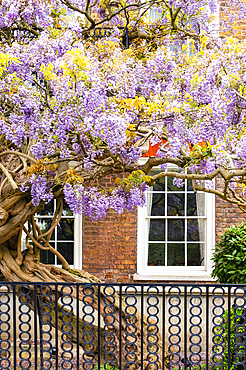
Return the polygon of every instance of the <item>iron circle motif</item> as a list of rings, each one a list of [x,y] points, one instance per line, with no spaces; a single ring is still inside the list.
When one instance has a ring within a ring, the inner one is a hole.
[[[49,295],[48,296],[52,293],[52,288],[48,285],[42,285],[40,288],[40,294],[45,296]]]
[[[61,297],[61,323],[62,321],[61,329],[62,333],[61,340],[62,341],[61,346],[63,350],[63,354],[61,364],[62,369],[71,369],[73,365],[69,359],[74,356],[72,355],[73,345],[73,328],[74,330],[73,323],[74,318],[73,315],[73,296],[74,290],[73,286],[67,286],[62,286],[60,291],[62,296]]]
[[[154,369],[159,369],[158,362],[158,354],[159,348],[158,344],[159,326],[158,327],[159,319],[159,306],[158,308],[159,302],[159,296],[160,292],[158,287],[154,285],[150,285],[147,290],[147,324],[148,322],[147,331],[147,358],[148,362],[147,369],[153,368]],[[157,340],[156,339],[154,344],[152,340],[153,338],[153,334],[155,335]]]
[[[112,315],[114,314],[116,310],[114,305],[114,301],[113,303],[112,301],[110,305],[105,305],[103,309],[103,313],[104,312],[106,316],[109,315],[111,315],[113,317]]]
[[[0,328],[0,349],[1,347],[0,356],[0,367],[3,369],[8,369],[11,367],[11,363],[9,359],[11,356],[10,347],[11,349],[10,338],[10,327],[11,329],[10,320],[10,299],[9,294],[10,290],[9,286],[2,285],[4,286],[6,291],[4,292],[0,292],[0,319],[1,323]]]
[[[64,285],[66,286],[62,286],[61,291],[62,296],[61,298],[62,300],[62,297],[71,297],[71,295],[73,292],[73,287],[68,285]],[[69,292],[67,291],[70,290]]]
[[[180,314],[181,310],[180,306],[181,304],[181,300],[180,296],[181,294],[181,290],[178,286],[174,286],[169,288],[168,293],[168,302],[169,306],[168,310],[169,316],[168,321],[170,325],[168,329],[169,333],[169,349],[170,355],[169,353],[170,366],[176,366],[180,367],[179,363],[181,359],[180,352],[181,349],[179,344],[176,343],[177,337],[180,343],[180,338],[179,334],[174,336],[172,332],[181,333],[180,323],[181,325],[181,319]]]
[[[51,296],[52,292],[52,287],[49,285],[42,285],[39,289],[38,299],[39,301],[39,305],[40,317],[39,321],[40,327],[40,356],[42,365],[49,369],[52,368],[51,357],[52,359],[52,347],[51,343],[52,335],[52,324],[51,326],[52,318],[51,314],[52,310],[52,300]]]
[[[73,298],[71,296],[63,295],[61,298],[61,303],[64,305],[71,305],[73,302]],[[66,303],[65,301],[66,298]],[[69,300],[70,298],[70,302]]]
[[[201,367],[201,358],[200,354],[202,349],[201,348],[202,337],[201,339],[202,328],[201,325],[202,321],[201,317],[202,313],[202,289],[196,286],[192,286],[189,293],[190,295],[189,304],[190,302],[190,318],[189,320],[190,324],[189,329],[190,337],[189,339],[190,343],[189,350],[191,354],[190,359],[191,366],[197,365],[195,366]]]
[[[105,286],[103,289],[103,293],[107,296],[112,296],[112,298],[115,294],[115,287],[112,285],[108,285],[110,286]],[[112,291],[108,293],[107,290],[111,291],[110,290]]]
[[[176,327],[172,325],[170,328],[170,334],[173,335],[179,335],[181,332],[181,328],[180,327]],[[174,330],[174,332],[171,331]]]
[[[130,296],[126,296],[125,301],[125,303],[128,305],[126,306],[133,307],[137,304],[137,298],[135,296],[129,295]],[[131,301],[131,303],[129,302],[127,301]]]
[[[222,287],[215,287],[212,291],[213,298],[211,303],[213,304],[212,311],[213,316],[212,319],[213,326],[212,330],[213,334],[212,341],[213,344],[212,349],[212,361],[216,361],[216,366],[218,363],[218,366],[224,362],[225,341],[224,334],[225,330],[224,326],[225,318],[224,320],[225,307],[224,309],[225,301],[224,297],[225,293],[225,289]]]
[[[147,311],[148,315],[158,315],[159,313],[159,308],[158,306],[154,306],[152,305],[147,307]]]
[[[125,312],[130,316],[135,316],[137,312],[137,310],[136,306],[132,306],[130,305],[125,308]]]
[[[137,357],[136,355],[137,347],[135,344],[137,341],[137,325],[136,327],[137,319],[136,315],[137,311],[136,305],[137,303],[137,288],[131,285],[126,287],[125,292],[125,299],[124,297],[125,305],[125,319],[126,325],[124,330],[126,335],[125,336],[125,347],[124,345],[125,352],[126,368],[131,367],[137,369],[136,361]]]
[[[105,364],[114,367],[115,359],[116,359],[115,355],[116,345],[115,346],[116,337],[114,333],[116,332],[115,322],[116,322],[115,314],[116,310],[114,304],[115,306],[115,296],[116,292],[114,286],[108,285],[103,288],[103,295],[104,293],[103,302],[104,305],[103,310],[104,314],[103,318],[104,322],[104,349],[105,353],[104,354],[104,358]]]
[[[158,296],[156,296],[152,294],[151,293],[149,297],[148,295],[147,302],[147,304],[153,306],[157,305],[159,301]]]
[[[131,334],[127,334],[125,338],[126,338],[126,339],[130,344],[131,345],[136,343],[137,342],[137,338],[135,335],[134,339],[132,339],[132,335]]]
[[[31,366],[31,360],[30,362],[31,354],[31,349],[30,345],[31,335],[31,315],[30,313],[31,309],[30,305],[31,301],[31,288],[28,284],[23,284],[18,287],[19,298],[18,296],[19,304],[19,348],[20,350],[19,355],[21,360],[19,365],[24,367]]]
[[[234,361],[237,362],[235,366],[241,368],[244,363],[245,365],[246,343],[246,329],[245,325],[246,319],[246,309],[245,288],[239,287],[241,288],[236,288],[234,293],[235,295],[233,307],[234,315],[234,335],[235,333],[234,342],[235,342],[234,349],[235,352],[234,357]]]
[[[236,298],[246,298],[246,291],[245,289],[240,287],[241,288],[236,287],[234,291],[234,294]],[[243,295],[242,293],[243,291]]]

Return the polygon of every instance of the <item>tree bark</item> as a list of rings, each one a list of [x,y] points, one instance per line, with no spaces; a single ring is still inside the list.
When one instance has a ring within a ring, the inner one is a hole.
[[[152,348],[151,341],[155,342],[156,338],[150,334],[157,334],[158,340],[159,354],[161,353],[162,345],[162,340],[159,333],[155,333],[156,329],[151,327],[145,315],[143,318],[143,328],[141,331],[141,313],[134,308],[127,306],[123,299],[121,303],[118,294],[114,292],[111,287],[106,287],[107,295],[102,287],[100,294],[100,314],[105,327],[111,328],[105,332],[103,327],[99,329],[95,324],[93,331],[94,340],[92,345],[87,343],[87,338],[92,334],[86,334],[89,330],[88,324],[79,317],[79,338],[77,335],[77,318],[73,311],[72,316],[73,329],[71,339],[73,343],[79,341],[79,345],[82,346],[84,351],[89,351],[93,347],[93,357],[97,362],[98,356],[98,332],[100,332],[100,354],[101,364],[107,361],[111,361],[108,352],[114,352],[114,364],[119,366],[120,340],[120,332],[121,334],[121,360],[122,368],[135,368],[134,364],[128,364],[134,362],[137,368],[141,368],[141,353],[144,352],[144,368],[155,369],[155,365],[149,363],[152,357],[155,362],[155,355],[150,353],[147,358],[147,354]],[[51,319],[50,324],[55,327],[56,323],[55,314],[55,287],[52,283],[78,283],[83,284],[98,283],[102,283],[99,279],[85,271],[75,270],[68,271],[58,267],[50,265],[45,265],[39,262],[33,247],[29,245],[29,248],[25,255],[20,257],[20,252],[18,251],[19,235],[23,221],[28,221],[36,210],[36,208],[27,203],[24,207],[17,202],[15,207],[19,209],[19,214],[10,217],[8,221],[4,225],[0,227],[0,234],[3,241],[0,245],[0,277],[3,281],[26,283],[40,282],[40,286],[44,283],[48,283],[51,290],[49,295],[51,298]],[[94,289],[91,296],[85,295],[82,288],[79,291],[79,300],[86,304],[91,305],[95,311],[98,311],[99,304],[98,299],[98,286],[94,284],[93,288],[88,285],[88,289]],[[67,291],[73,299],[77,299],[76,290],[76,286],[63,287],[58,285],[58,297],[62,297]],[[59,303],[57,312],[58,322],[58,330],[64,331],[64,309]],[[105,343],[105,335],[109,337],[112,329],[114,333],[114,343]],[[30,306],[34,310],[34,288],[31,286],[31,301]],[[168,348],[166,348],[166,368],[169,364],[168,353]],[[143,349],[141,346],[141,336],[145,337]],[[161,360],[157,359],[158,368],[161,368]],[[45,308],[42,314],[45,321]],[[6,229],[8,230],[9,239],[7,236]],[[43,286],[42,290],[48,289]],[[111,292],[112,295],[107,296]]]

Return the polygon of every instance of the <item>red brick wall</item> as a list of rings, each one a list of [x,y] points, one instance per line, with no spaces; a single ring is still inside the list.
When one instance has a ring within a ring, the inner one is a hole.
[[[99,221],[95,222],[91,222],[87,217],[83,217],[83,269],[96,276],[102,280],[108,282],[129,282],[129,276],[136,272],[137,256],[137,209],[132,212],[126,212],[121,215],[117,215],[114,211],[109,210],[106,217]],[[104,179],[104,186],[109,187],[113,186],[115,176],[113,177]]]
[[[216,240],[217,242],[220,236],[220,235],[224,233],[225,229],[233,225],[237,225],[244,221],[246,221],[246,213],[242,212],[237,205],[232,204],[225,201],[218,197],[216,197],[215,223],[216,236]],[[218,190],[222,189],[223,187],[223,182],[221,178],[220,179],[218,178],[216,182],[216,186]]]

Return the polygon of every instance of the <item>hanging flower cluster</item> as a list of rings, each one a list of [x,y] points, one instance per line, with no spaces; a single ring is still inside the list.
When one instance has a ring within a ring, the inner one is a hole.
[[[94,220],[104,216],[109,207],[119,213],[145,203],[146,178],[141,173],[138,181],[128,182],[120,179],[110,191],[95,182],[107,174],[136,169],[142,154],[142,146],[149,141],[152,145],[161,144],[157,156],[165,163],[184,154],[187,158],[184,168],[195,173],[208,174],[220,167],[229,171],[233,168],[246,168],[246,142],[245,116],[246,102],[245,68],[246,64],[246,43],[232,38],[212,40],[208,37],[211,27],[211,14],[216,11],[215,0],[208,0],[207,5],[209,11],[204,8],[204,1],[170,0],[152,8],[157,16],[146,26],[143,15],[141,31],[168,26],[167,4],[173,12],[178,9],[177,17],[182,16],[191,26],[185,29],[192,35],[188,42],[186,33],[183,44],[170,46],[171,36],[157,43],[154,48],[144,45],[144,57],[137,48],[123,49],[116,31],[113,36],[98,41],[88,46],[82,38],[82,20],[75,19],[76,27],[68,27],[66,11],[59,1],[31,1],[10,1],[4,0],[0,6],[0,28],[13,27],[25,22],[26,26],[42,30],[38,37],[23,43],[17,37],[16,41],[3,43],[0,50],[0,134],[10,148],[20,151],[27,144],[31,154],[44,168],[32,167],[21,188],[24,192],[30,189],[33,204],[38,205],[40,201],[49,202],[56,187],[62,188],[66,201],[75,213],[84,213]],[[107,16],[107,6],[102,1],[94,5],[97,16],[101,19]],[[73,161],[74,170],[59,172],[59,163]],[[110,25],[121,24],[123,18],[120,14],[106,24]],[[241,17],[246,15],[245,3],[239,4]],[[83,9],[84,1],[77,0],[72,4]],[[198,39],[191,37],[199,32],[198,22],[203,25]],[[136,14],[131,21],[140,22]],[[48,164],[57,163],[56,167],[52,168]],[[59,28],[53,25],[59,21]],[[133,24],[129,29],[134,30]]]

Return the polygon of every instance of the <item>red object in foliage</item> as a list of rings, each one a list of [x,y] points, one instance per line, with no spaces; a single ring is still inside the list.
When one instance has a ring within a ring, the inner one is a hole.
[[[158,143],[154,145],[151,145],[150,141],[149,144],[149,148],[148,152],[142,155],[142,157],[155,157],[158,150],[159,150],[160,146],[166,142],[166,140],[162,139],[162,143]]]

